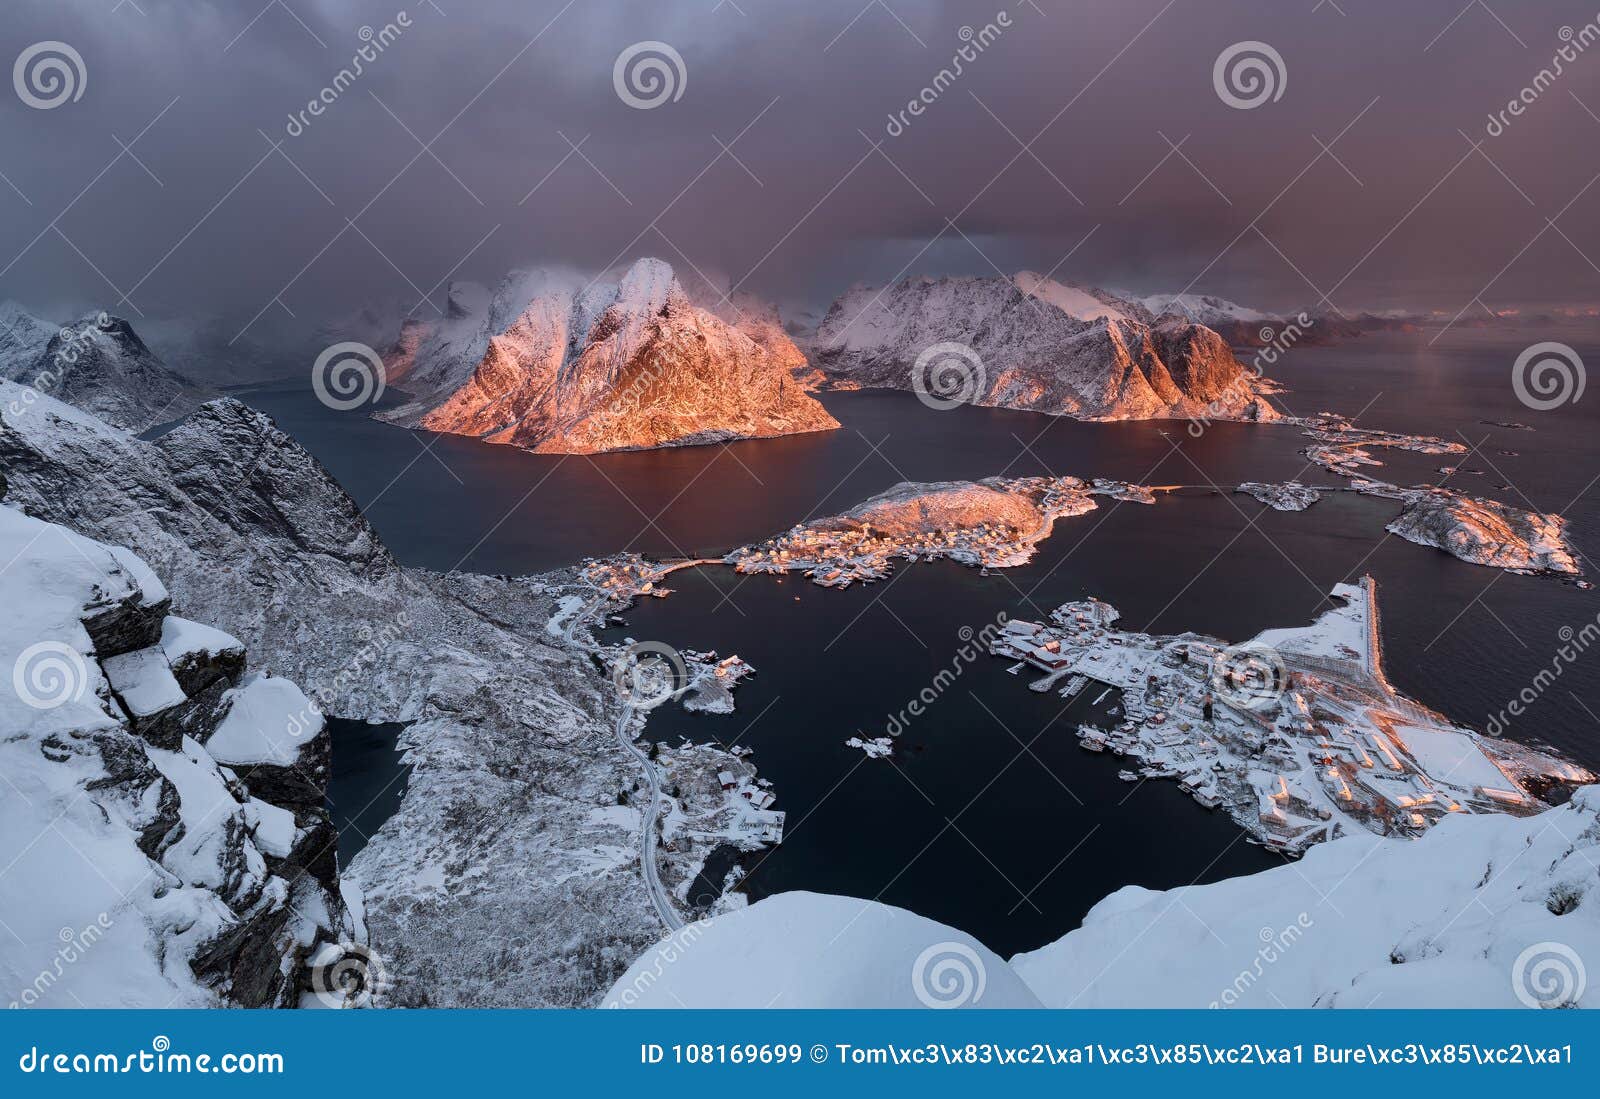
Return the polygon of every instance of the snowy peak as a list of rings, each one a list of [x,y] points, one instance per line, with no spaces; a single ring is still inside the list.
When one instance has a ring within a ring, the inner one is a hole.
[[[1140,304],[1097,289],[1073,286],[1023,271],[1014,278],[913,278],[883,289],[854,288],[834,303],[817,334],[815,361],[835,387],[924,388],[939,380],[940,357],[928,358],[931,348],[961,348],[945,358],[964,402],[1096,419],[1134,419],[1199,416],[1215,419],[1271,419],[1276,415],[1258,391],[1255,378],[1247,373],[1217,333],[1174,317],[1160,323]]]
[[[5,358],[5,378],[74,405],[118,427],[137,432],[181,418],[213,393],[168,368],[124,319],[103,313],[88,315],[52,333],[43,346],[30,349],[24,344],[40,334],[42,326],[19,319],[11,334],[21,340]]]
[[[482,312],[447,318],[415,342],[415,351],[400,350],[393,356],[415,401],[384,416],[395,421],[550,453],[583,453],[714,442],[835,428],[839,425],[792,378],[804,360],[773,314],[750,309],[715,286],[703,295],[718,302],[715,310],[693,300],[668,263],[647,257],[632,264],[612,282],[558,269],[516,272],[501,281]]]

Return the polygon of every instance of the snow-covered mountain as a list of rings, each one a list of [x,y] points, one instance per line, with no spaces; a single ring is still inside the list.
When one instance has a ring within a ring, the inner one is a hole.
[[[103,544],[0,503],[0,604],[0,665],[12,672],[10,690],[0,691],[0,766],[9,788],[0,802],[0,830],[11,858],[0,886],[9,934],[0,943],[0,974],[17,1007],[294,1006],[317,980],[311,968],[334,964],[365,933],[342,899],[325,796],[329,746],[321,715],[290,680],[245,674],[245,648],[224,632],[170,614],[172,599],[149,565],[122,546]]]
[[[50,326],[12,306],[4,317],[10,336],[0,338],[0,376],[89,412],[111,424],[137,432],[182,418],[216,393],[173,370],[147,346],[126,320],[103,313],[89,314],[64,327]]]
[[[1060,1008],[1347,1007],[1600,1007],[1600,941],[1595,863],[1600,856],[1600,786],[1580,789],[1569,804],[1532,817],[1455,815],[1416,841],[1361,833],[1319,845],[1294,864],[1215,883],[1160,892],[1129,885],[1100,902],[1077,930],[1046,946],[1003,962],[962,932],[873,901],[799,893],[782,894],[689,928],[642,955],[613,987],[605,1002],[644,1007],[1010,1007],[1037,1003]]]
[[[1046,412],[1088,419],[1132,419],[1203,416],[1213,419],[1272,419],[1276,414],[1258,391],[1257,379],[1243,368],[1217,333],[1173,314],[1154,318],[1143,305],[1100,291],[1064,284],[1025,271],[1014,278],[916,278],[879,290],[856,286],[835,302],[817,333],[812,358],[835,386],[915,389],[945,400]]]
[[[52,339],[60,330],[60,326],[39,318],[13,301],[0,302],[0,378],[10,379],[32,366]]]
[[[411,770],[403,803],[342,873],[365,889],[365,921],[386,975],[378,1001],[399,1006],[581,1006],[592,1004],[636,955],[661,935],[660,921],[639,878],[639,811],[617,803],[638,777],[638,761],[616,738],[622,700],[586,657],[546,633],[556,600],[540,581],[428,572],[399,566],[352,501],[321,465],[262,415],[229,398],[209,403],[161,438],[144,442],[49,397],[0,381],[0,471],[9,481],[9,507],[133,551],[167,581],[173,605],[189,618],[214,624],[247,645],[253,666],[299,683],[324,714],[351,719],[408,723],[401,741]],[[714,777],[720,769],[748,772],[749,765],[718,749],[696,752],[716,806],[725,798]],[[692,868],[718,842],[684,834],[673,857]],[[692,819],[699,790],[684,779],[677,803],[681,819]]]
[[[552,453],[588,453],[757,438],[837,428],[839,424],[793,379],[804,360],[771,311],[742,309],[738,300],[722,302],[720,312],[694,303],[667,263],[641,258],[615,281],[587,279],[573,271],[544,269],[510,274],[491,294],[470,283],[451,286],[445,318],[424,329],[406,328],[385,363],[390,382],[414,396],[412,402],[382,415],[389,421]]]

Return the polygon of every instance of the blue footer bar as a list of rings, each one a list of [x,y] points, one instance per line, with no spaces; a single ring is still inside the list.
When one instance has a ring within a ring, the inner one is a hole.
[[[725,1082],[749,1082],[769,1094],[815,1094],[818,1087],[849,1093],[884,1087],[961,1088],[980,1080],[1031,1091],[1091,1084],[1138,1091],[1191,1084],[1291,1086],[1296,1096],[1342,1093],[1359,1080],[1379,1086],[1431,1082],[1470,1092],[1523,1085],[1591,1088],[1600,1062],[1600,1022],[1587,1012],[848,1012],[582,1012],[500,1011],[286,1012],[18,1012],[0,1016],[3,1093],[14,1095],[87,1090],[170,1096],[211,1089],[355,1088],[363,1093],[502,1084],[526,1089],[648,1087],[651,1095],[674,1095]]]

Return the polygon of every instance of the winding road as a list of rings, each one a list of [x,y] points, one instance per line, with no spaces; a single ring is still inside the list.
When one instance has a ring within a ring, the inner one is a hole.
[[[656,859],[655,825],[660,811],[661,799],[659,773],[645,751],[639,748],[628,733],[634,714],[633,705],[625,705],[615,727],[617,738],[622,747],[631,753],[644,771],[649,789],[649,804],[643,815],[640,839],[640,858],[642,875],[660,919],[669,931],[676,931],[684,926],[684,922],[673,907],[660,879]]]
[[[649,790],[649,806],[642,814],[639,852],[642,876],[659,917],[670,933],[684,927],[684,922],[673,906],[660,879],[656,858],[655,826],[661,807],[661,796],[659,772],[644,750],[638,747],[629,731],[636,711],[632,703],[625,703],[614,728],[619,744],[635,758],[643,771]],[[561,637],[569,644],[578,644],[573,634],[579,626],[586,623],[597,608],[606,602],[607,596],[602,593],[581,609],[571,614],[564,624]]]

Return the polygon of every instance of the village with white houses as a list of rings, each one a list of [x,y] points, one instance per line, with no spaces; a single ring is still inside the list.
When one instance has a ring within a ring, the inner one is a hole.
[[[1113,728],[1078,725],[1079,744],[1091,753],[1109,751],[1137,760],[1138,769],[1121,772],[1124,779],[1172,778],[1207,808],[1223,808],[1260,844],[1289,854],[1358,829],[1415,837],[1451,813],[1533,814],[1546,807],[1533,792],[1594,781],[1596,777],[1573,764],[1515,743],[1480,735],[1397,693],[1383,673],[1374,582],[1369,576],[1356,585],[1340,584],[1331,593],[1342,605],[1326,612],[1308,627],[1270,630],[1234,648],[1195,634],[1166,637],[1116,630],[1117,610],[1098,600],[1067,603],[1052,612],[1050,623],[1011,620],[992,644],[992,653],[1046,673],[1029,686],[1073,698],[1095,683],[1119,692]]]

